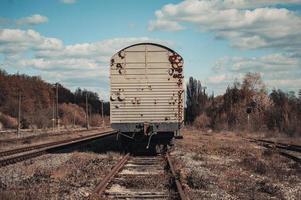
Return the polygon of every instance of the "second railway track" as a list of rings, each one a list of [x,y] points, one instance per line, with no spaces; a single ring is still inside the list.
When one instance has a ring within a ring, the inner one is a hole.
[[[125,199],[129,200],[134,199],[154,199],[158,200],[165,199],[180,199],[182,200],[187,199],[180,183],[177,179],[174,167],[168,154],[159,156],[130,156],[130,154],[126,154],[115,166],[111,171],[99,184],[91,196],[97,196],[97,198],[106,199]]]
[[[36,145],[25,147],[18,148],[0,152],[0,167],[15,163],[21,161],[45,154],[45,153],[58,150],[74,145],[98,139],[104,137],[112,135],[118,133],[115,131],[106,131],[100,132],[98,131],[97,133],[88,135],[81,137],[69,139],[53,142]]]
[[[281,155],[293,160],[298,163],[301,163],[301,157],[296,155],[297,154],[299,154],[300,156],[301,151],[301,147],[300,145],[296,145],[281,143],[268,140],[260,139],[248,138],[249,141],[255,143],[260,146],[262,146],[268,149],[272,149],[274,150]]]

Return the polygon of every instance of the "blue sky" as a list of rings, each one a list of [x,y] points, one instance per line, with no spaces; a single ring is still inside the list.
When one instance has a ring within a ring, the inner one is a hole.
[[[146,41],[161,43],[174,49],[184,57],[185,65],[185,78],[192,76],[199,79],[207,86],[209,90],[219,94],[223,93],[228,85],[232,83],[235,78],[241,79],[245,73],[249,71],[261,73],[269,89],[276,88],[296,91],[301,88],[301,60],[300,56],[301,44],[301,0],[289,0],[285,1],[269,0],[194,0],[178,1],[156,0],[147,1],[135,0],[46,0],[42,1],[34,0],[1,0],[0,13],[0,67],[11,73],[19,72],[34,75],[39,75],[44,79],[51,82],[59,81],[72,90],[78,87],[84,87],[99,93],[107,99],[108,89],[108,63],[110,56],[118,50],[133,43]]]

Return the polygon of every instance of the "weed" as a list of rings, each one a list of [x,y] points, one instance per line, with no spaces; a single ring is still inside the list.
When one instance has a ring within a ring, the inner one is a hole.
[[[208,178],[204,175],[195,170],[193,170],[187,175],[186,179],[187,177],[187,183],[190,188],[195,189],[206,189],[209,183],[210,183]]]
[[[240,163],[247,168],[250,169],[259,174],[264,174],[266,173],[268,169],[267,170],[267,165],[265,163],[254,156],[250,155],[249,155],[245,157],[244,157]]]

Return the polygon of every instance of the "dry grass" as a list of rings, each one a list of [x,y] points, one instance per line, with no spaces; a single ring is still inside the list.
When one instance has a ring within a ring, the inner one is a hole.
[[[83,199],[88,197],[95,187],[100,181],[110,170],[113,165],[120,159],[120,155],[115,153],[102,154],[86,153],[74,152],[76,153],[52,155],[46,155],[38,158],[32,159],[34,161],[24,166],[25,163],[19,163],[0,169],[1,180],[6,179],[1,185],[0,192],[0,199],[71,199]],[[9,174],[16,174],[17,178],[11,179]]]
[[[272,151],[265,150],[243,139],[240,135],[232,132],[210,133],[186,129],[184,132],[184,139],[177,141],[175,150],[173,155],[177,161],[176,165],[182,181],[185,186],[185,191],[190,195],[191,199],[300,199],[301,195],[301,176],[300,165]]]
[[[206,114],[202,114],[198,116],[197,116],[193,123],[193,124],[196,128],[201,129],[207,128],[210,124],[210,119]]]
[[[86,122],[86,116],[85,112],[83,108],[75,104],[69,103],[64,103],[59,105],[59,111],[62,116],[61,115],[61,120],[62,124],[66,126],[74,123],[77,125],[79,125],[84,126]]]
[[[194,169],[188,173],[187,178],[187,183],[190,188],[195,189],[206,189],[210,182],[209,178],[207,177],[203,174],[198,172],[198,171]]]

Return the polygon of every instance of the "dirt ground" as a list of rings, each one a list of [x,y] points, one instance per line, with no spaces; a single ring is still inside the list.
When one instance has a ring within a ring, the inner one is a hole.
[[[191,198],[196,200],[201,199],[282,199],[297,200],[301,199],[301,166],[295,162],[272,151],[259,147],[255,144],[251,143],[243,138],[244,135],[231,132],[222,132],[218,133],[212,132],[206,132],[190,129],[185,129],[182,131],[184,139],[180,140],[176,140],[174,150],[171,154],[173,158],[182,183],[184,183],[184,190]]]
[[[13,199],[19,200],[30,199],[53,199],[57,200],[62,199],[85,199],[93,190],[100,181],[110,170],[121,157],[119,154],[115,153],[98,154],[90,152],[74,152],[72,153],[68,153],[48,154],[28,160],[4,167],[0,168],[0,199],[3,200]]]

